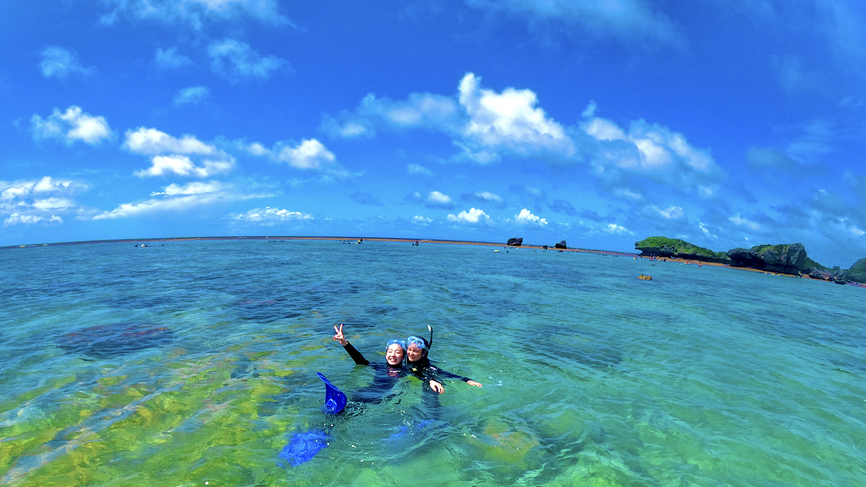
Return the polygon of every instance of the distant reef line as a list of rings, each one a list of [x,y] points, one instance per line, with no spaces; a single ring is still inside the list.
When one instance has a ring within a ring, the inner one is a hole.
[[[718,252],[691,244],[682,240],[658,236],[647,238],[635,243],[635,249],[641,252],[641,257],[684,259],[736,267],[824,280],[844,284],[851,282],[866,283],[866,258],[860,259],[849,269],[845,270],[838,267],[828,268],[809,258],[803,245],[799,243],[792,244],[760,245],[747,249],[737,248],[724,252]]]
[[[345,243],[382,242],[396,242],[471,245],[542,250],[549,249],[564,252],[581,252],[610,255],[649,258],[672,259],[796,276],[835,282],[840,284],[853,283],[866,284],[866,258],[860,259],[849,269],[845,270],[835,267],[831,269],[821,265],[809,258],[802,244],[760,245],[747,249],[738,248],[723,252],[716,252],[681,240],[659,236],[651,237],[635,243],[635,248],[639,253],[567,247],[565,240],[553,245],[523,244],[523,238],[510,238],[505,243],[500,242],[400,237],[334,236],[292,236],[267,235],[263,236],[216,236],[137,238],[92,240],[0,246],[0,250],[90,244],[123,243],[145,244],[155,242],[209,241],[230,240],[264,240],[275,241],[298,240],[315,240],[338,241]]]
[[[536,249],[553,249],[574,252],[583,252],[638,257],[636,253],[617,251],[577,248],[566,248],[565,241],[552,245],[523,244],[521,239],[510,239],[506,242],[473,241],[467,240],[399,237],[336,236],[291,236],[271,235],[269,236],[216,236],[182,237],[132,238],[91,240],[49,243],[26,244],[7,246],[0,246],[0,250],[58,246],[94,244],[123,243],[147,244],[153,242],[208,241],[231,240],[267,240],[271,241],[290,240],[317,240],[340,241],[348,243],[377,242],[397,242],[470,245],[505,247],[513,249],[519,248]],[[508,244],[514,240],[518,240],[513,244]]]

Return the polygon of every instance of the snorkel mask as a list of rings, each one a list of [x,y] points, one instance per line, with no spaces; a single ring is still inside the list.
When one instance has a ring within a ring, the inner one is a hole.
[[[404,354],[404,356],[407,350],[407,344],[405,341],[397,339],[392,339],[387,342],[386,349],[386,353],[389,348],[394,344],[398,344],[403,350]]]
[[[428,341],[422,337],[414,336],[409,337],[406,342],[407,346],[415,345],[416,346],[424,351],[424,357],[428,354],[432,346],[433,338],[433,332],[432,327],[428,324],[428,329],[430,332],[430,340]]]
[[[415,345],[426,352],[429,352],[429,345],[426,339],[420,337],[414,336],[410,336],[406,342],[408,346]]]

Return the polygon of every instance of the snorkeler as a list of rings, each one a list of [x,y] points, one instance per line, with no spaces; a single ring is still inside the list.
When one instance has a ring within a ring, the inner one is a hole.
[[[357,365],[372,366],[375,371],[373,382],[369,385],[356,391],[353,395],[353,400],[359,402],[378,402],[390,391],[399,379],[408,375],[408,371],[405,367],[406,345],[405,341],[393,339],[389,341],[386,347],[386,363],[370,362],[348,342],[343,333],[343,324],[338,328],[334,326],[336,334],[332,338],[341,344]],[[432,389],[443,388],[440,382],[430,379],[429,384]]]
[[[461,380],[472,386],[483,388],[482,384],[474,380],[445,371],[432,364],[428,357],[429,351],[432,345],[433,333],[432,328],[428,324],[428,329],[431,333],[429,341],[422,337],[414,336],[410,336],[406,342],[408,346],[406,350],[407,364],[410,371],[414,374],[430,384],[430,388],[439,393],[444,393],[444,387],[442,386],[440,378],[457,379]]]

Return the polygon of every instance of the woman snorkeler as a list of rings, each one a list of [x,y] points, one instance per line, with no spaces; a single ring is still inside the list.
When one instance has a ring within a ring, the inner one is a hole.
[[[433,332],[432,328],[429,324],[427,329],[431,332],[429,341],[422,337],[414,336],[410,336],[406,342],[407,346],[406,350],[407,364],[408,369],[415,375],[429,383],[431,389],[439,393],[444,393],[444,388],[441,383],[440,377],[451,379],[458,379],[463,381],[472,386],[483,388],[482,384],[469,378],[457,375],[443,370],[432,364],[428,357],[433,339]]]
[[[353,395],[353,400],[360,402],[377,402],[383,399],[401,377],[405,377],[409,372],[405,366],[406,344],[403,340],[392,339],[387,343],[385,355],[386,363],[372,362],[365,359],[344,336],[342,322],[339,327],[334,326],[335,334],[332,338],[341,344],[356,364],[373,367],[375,372],[372,383],[367,386],[356,391]],[[432,378],[424,381],[434,390],[443,388],[442,384]]]

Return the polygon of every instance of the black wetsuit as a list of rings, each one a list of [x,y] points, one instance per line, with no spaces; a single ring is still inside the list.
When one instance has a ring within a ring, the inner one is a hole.
[[[441,416],[440,411],[441,407],[439,399],[439,394],[430,387],[429,383],[432,379],[441,383],[442,378],[453,379],[458,379],[468,383],[471,379],[443,370],[432,364],[430,360],[426,356],[416,362],[408,362],[408,368],[411,373],[422,380],[422,401],[424,405],[424,416],[429,420],[440,420]]]
[[[378,402],[385,398],[399,379],[406,376],[408,372],[402,365],[396,366],[392,366],[386,363],[370,362],[363,357],[348,341],[344,347],[356,364],[373,367],[375,374],[373,380],[370,384],[355,391],[352,395],[352,400],[358,402]]]
[[[441,378],[452,379],[457,379],[466,382],[473,380],[441,369],[430,361],[426,356],[416,362],[408,362],[408,368],[413,374],[421,379],[428,386],[431,379],[441,383]]]

